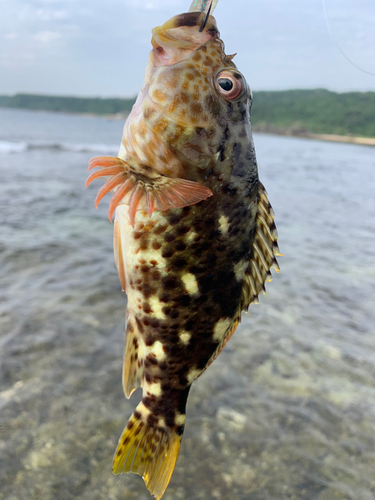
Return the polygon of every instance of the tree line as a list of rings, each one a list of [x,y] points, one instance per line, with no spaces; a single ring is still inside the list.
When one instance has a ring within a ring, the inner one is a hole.
[[[298,134],[310,133],[347,135],[369,137],[375,137],[375,92],[355,92],[337,93],[322,89],[309,90],[261,91],[254,92],[253,104],[251,114],[251,119],[254,130],[268,132]],[[135,102],[135,98],[92,98],[53,96],[30,94],[17,94],[13,96],[0,96],[0,107],[18,108],[36,110],[77,113],[88,113],[100,115],[108,115],[125,114],[129,112]]]

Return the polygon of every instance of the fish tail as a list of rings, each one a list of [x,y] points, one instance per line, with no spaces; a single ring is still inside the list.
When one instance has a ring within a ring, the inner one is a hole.
[[[130,419],[120,438],[115,454],[113,462],[113,473],[116,474],[130,472],[138,474],[143,478],[146,485],[151,494],[158,500],[162,497],[168,485],[176,463],[182,438],[183,426],[176,429],[150,425],[146,416],[150,413],[142,402],[137,407]]]

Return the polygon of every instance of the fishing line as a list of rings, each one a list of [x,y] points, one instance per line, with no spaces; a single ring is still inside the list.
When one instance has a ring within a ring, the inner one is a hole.
[[[324,16],[327,28],[332,40],[335,44],[341,53],[347,61],[359,70],[365,73],[370,75],[375,76],[375,73],[366,70],[358,65],[348,57],[344,51],[341,47],[337,40],[334,36],[332,31],[326,9],[326,0],[322,0],[322,4],[323,8]]]

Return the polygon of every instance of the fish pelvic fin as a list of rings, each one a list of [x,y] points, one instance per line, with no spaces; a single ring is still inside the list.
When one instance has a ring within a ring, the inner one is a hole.
[[[95,179],[100,177],[107,178],[106,182],[99,190],[95,202],[96,208],[104,196],[111,191],[115,191],[110,201],[108,214],[111,222],[116,208],[119,204],[128,204],[130,221],[133,227],[137,210],[147,210],[150,217],[154,211],[162,211],[196,204],[213,195],[212,191],[207,187],[199,183],[183,179],[166,177],[157,174],[147,167],[140,167],[136,169],[125,161],[117,157],[103,156],[91,159],[89,163],[89,170],[100,168],[90,174],[86,182],[86,187]]]
[[[142,402],[137,407],[130,419],[119,440],[113,461],[113,473],[116,474],[131,472],[139,475],[143,478],[147,488],[154,497],[158,500],[162,497],[170,481],[177,459],[182,438],[177,432],[171,429],[167,428],[152,426],[147,423],[147,416],[149,412]]]
[[[129,316],[127,321],[126,332],[125,350],[123,368],[123,387],[126,398],[129,398],[134,391],[141,386],[142,382],[144,368],[142,347],[143,343],[135,321],[133,317]]]
[[[270,270],[272,267],[278,273],[280,269],[277,261],[276,256],[282,256],[277,243],[278,235],[274,220],[275,214],[269,201],[267,193],[263,185],[259,182],[258,199],[258,203],[256,219],[256,230],[253,245],[253,254],[250,260],[249,266],[245,274],[245,280],[242,292],[241,310],[247,310],[251,302],[257,303],[259,292],[265,293],[265,281],[269,282],[273,279]]]
[[[118,272],[122,291],[126,292],[126,281],[125,266],[123,256],[123,250],[122,245],[121,232],[120,227],[116,219],[114,222],[114,233],[113,240],[114,256],[115,262]]]

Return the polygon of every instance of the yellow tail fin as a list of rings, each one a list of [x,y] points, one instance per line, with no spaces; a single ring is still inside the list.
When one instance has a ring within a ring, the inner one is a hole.
[[[162,497],[168,485],[174,469],[179,451],[182,436],[172,430],[160,427],[153,427],[146,423],[146,419],[143,416],[147,411],[142,402],[141,402],[131,417],[120,438],[115,454],[113,462],[113,474],[132,472],[138,474],[144,479],[146,486],[152,495],[158,500]]]

